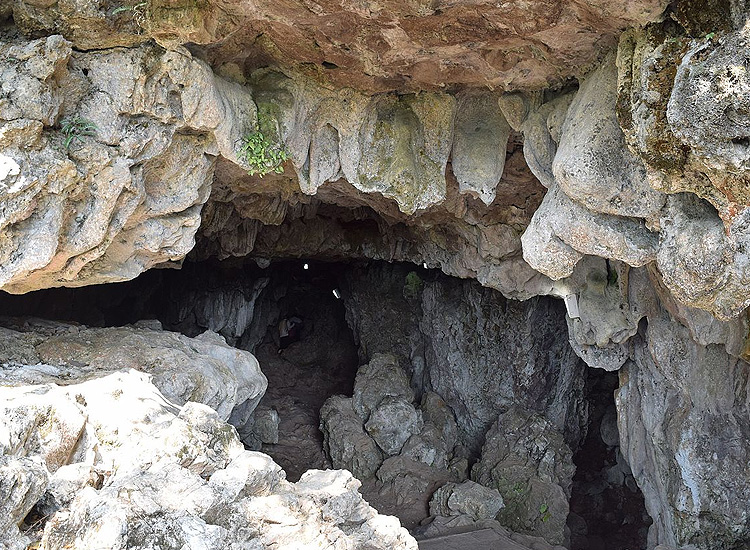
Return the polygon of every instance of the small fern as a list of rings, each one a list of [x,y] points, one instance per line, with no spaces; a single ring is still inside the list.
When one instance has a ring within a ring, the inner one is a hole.
[[[75,117],[69,117],[62,120],[61,123],[62,132],[65,137],[63,143],[65,148],[69,149],[72,144],[77,141],[83,144],[83,137],[87,136],[90,137],[94,136],[98,128],[94,123],[86,119],[77,116]]]

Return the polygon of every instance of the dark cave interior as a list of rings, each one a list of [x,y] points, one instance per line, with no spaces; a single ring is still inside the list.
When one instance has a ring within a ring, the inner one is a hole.
[[[22,295],[0,294],[0,312],[7,317],[31,317],[74,322],[96,327],[121,326],[155,318],[166,328],[192,337],[208,329],[221,333],[231,345],[254,352],[269,383],[267,391],[256,412],[276,419],[277,436],[257,443],[257,448],[269,454],[284,468],[290,481],[296,481],[306,469],[332,467],[323,450],[319,411],[327,397],[338,394],[351,396],[358,366],[368,360],[347,317],[346,303],[352,279],[346,275],[382,262],[337,263],[308,260],[257,262],[245,258],[222,261],[185,262],[182,269],[150,270],[131,282],[86,287],[49,289]],[[650,518],[646,515],[642,496],[619,449],[613,393],[617,387],[617,374],[587,368],[586,392],[589,414],[587,433],[573,455],[577,470],[573,482],[568,525],[572,550],[631,550],[645,547]],[[280,349],[279,322],[293,318],[303,320],[298,339]],[[419,280],[453,279],[440,273],[405,264],[399,269],[416,273]],[[399,515],[397,507],[384,512]],[[412,291],[406,284],[403,292]]]

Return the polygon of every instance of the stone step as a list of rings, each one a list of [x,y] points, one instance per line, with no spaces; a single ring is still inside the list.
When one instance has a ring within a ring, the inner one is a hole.
[[[418,541],[419,550],[529,550],[528,547],[522,546],[515,542],[497,533],[491,529],[481,529],[479,530],[456,534],[446,535]]]

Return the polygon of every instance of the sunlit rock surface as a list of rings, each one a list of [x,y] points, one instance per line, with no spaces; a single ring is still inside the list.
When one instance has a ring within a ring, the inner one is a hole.
[[[245,548],[284,548],[315,547],[405,549],[416,550],[416,544],[395,518],[378,515],[357,492],[360,483],[345,471],[309,471],[297,484],[288,483],[282,470],[266,455],[244,450],[235,430],[206,405],[189,402],[180,407],[170,402],[151,382],[151,375],[130,369],[85,381],[60,377],[53,384],[23,385],[24,378],[19,375],[17,385],[1,387],[3,415],[0,424],[2,459],[0,483],[4,496],[7,548],[23,548],[29,541],[14,530],[40,495],[48,516],[39,548],[112,548],[195,547],[219,549],[240,545]],[[1,368],[7,380],[23,372],[25,367]]]

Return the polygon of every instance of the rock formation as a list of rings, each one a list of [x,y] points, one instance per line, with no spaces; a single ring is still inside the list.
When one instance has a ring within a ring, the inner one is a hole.
[[[117,307],[143,313],[146,303],[181,336],[155,323],[99,328],[24,318],[3,321],[0,331],[0,386],[7,415],[0,425],[0,524],[7,548],[24,548],[34,536],[49,550],[76,543],[84,547],[214,547],[306,544],[414,548],[413,540],[362,502],[350,473],[312,472],[290,485],[269,458],[244,450],[228,419],[251,447],[273,444],[293,409],[256,408],[267,386],[257,360],[245,350],[262,349],[270,369],[271,328],[291,309],[288,288],[263,271],[278,260],[410,262],[415,265],[352,264],[330,285],[342,301],[360,361],[352,393],[330,397],[320,412],[326,459],[361,478],[364,491],[417,512],[405,524],[440,514],[422,533],[483,524],[566,545],[573,460],[590,428],[585,366],[618,372],[617,425],[601,422],[604,440],[620,451],[623,480],[629,464],[652,521],[647,546],[734,550],[750,545],[747,406],[750,206],[750,27],[746,0],[667,0],[359,2],[112,2],[0,0],[0,290],[13,294],[131,280],[154,269],[236,262],[235,282],[223,286],[207,275],[171,289],[166,274],[112,300]],[[341,327],[309,312],[317,353],[287,358],[312,370],[356,352],[331,350]],[[129,406],[119,419],[105,415],[118,399]],[[96,305],[97,320],[113,317],[104,303]],[[28,295],[38,308],[65,309]],[[297,417],[317,422],[318,407]]]

